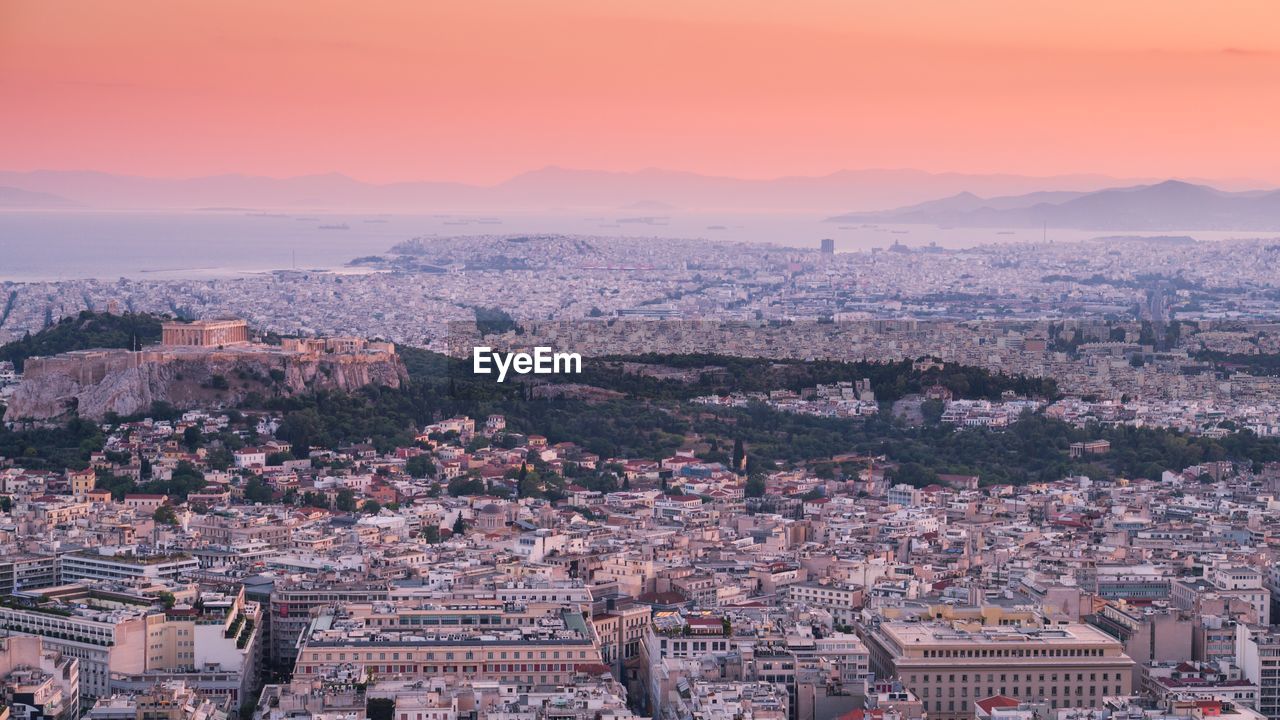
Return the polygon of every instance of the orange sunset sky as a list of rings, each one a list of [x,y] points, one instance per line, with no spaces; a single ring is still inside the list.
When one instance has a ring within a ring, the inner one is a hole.
[[[0,0],[0,170],[73,169],[159,176],[189,176],[234,172],[280,176],[337,171],[374,182],[430,178],[489,184],[543,165],[628,171],[653,167],[756,178],[872,167],[909,167],[935,171],[1251,178],[1280,184],[1280,3],[1273,0],[881,0],[625,0],[352,0]]]

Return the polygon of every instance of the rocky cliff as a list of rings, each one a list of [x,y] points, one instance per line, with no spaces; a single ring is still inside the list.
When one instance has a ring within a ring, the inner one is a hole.
[[[227,407],[236,406],[255,393],[263,397],[298,394],[314,390],[351,391],[367,385],[398,387],[408,377],[403,363],[394,351],[338,353],[291,352],[268,346],[247,346],[225,349],[169,348],[132,352],[125,350],[87,350],[28,360],[23,379],[10,399],[4,421],[48,421],[74,414],[98,420],[110,413],[129,415],[146,411],[156,402],[167,402],[180,409]]]

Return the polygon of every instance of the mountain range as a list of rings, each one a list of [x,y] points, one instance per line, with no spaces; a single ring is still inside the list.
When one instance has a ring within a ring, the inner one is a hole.
[[[547,167],[486,186],[449,182],[368,183],[338,173],[281,178],[236,174],[179,179],[157,178],[74,171],[0,171],[0,184],[13,193],[0,195],[0,206],[39,208],[80,206],[90,209],[114,210],[227,208],[244,209],[301,209],[339,211],[557,211],[596,209],[659,208],[672,211],[786,211],[828,214],[851,210],[867,211],[953,195],[954,210],[981,211],[979,196],[999,198],[1034,191],[1053,191],[1040,197],[1046,202],[1126,183],[1154,182],[1150,179],[1119,179],[1103,175],[1068,175],[1037,177],[1002,174],[933,173],[906,169],[845,170],[822,176],[795,176],[770,179],[743,179],[657,169],[615,172]],[[929,203],[918,207],[922,213],[933,212]],[[1257,187],[1245,180],[1240,187]]]
[[[1110,188],[1096,191],[1036,192],[1019,195],[983,198],[966,191],[936,200],[875,212],[852,212],[828,218],[832,223],[925,224],[955,227],[988,227],[997,228],[1042,227],[1094,230],[1230,230],[1271,231],[1280,230],[1280,190],[1257,190],[1230,192],[1206,185],[1170,180],[1159,183]]]
[[[48,193],[27,190],[19,188],[4,186],[0,186],[0,208],[42,209],[53,208],[68,208],[77,206],[78,204],[64,197]]]

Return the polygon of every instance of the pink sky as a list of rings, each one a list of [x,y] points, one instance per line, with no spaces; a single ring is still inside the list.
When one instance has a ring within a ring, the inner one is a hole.
[[[994,1],[700,0],[402,0],[0,0],[0,169],[77,169],[160,176],[186,176],[238,172],[279,176],[338,171],[369,181],[440,179],[487,183],[545,165],[616,170],[656,167],[746,177],[829,173],[844,168],[909,167],[938,171],[1044,174],[1095,172],[1124,176],[1248,177],[1280,183],[1280,4],[1271,0]]]

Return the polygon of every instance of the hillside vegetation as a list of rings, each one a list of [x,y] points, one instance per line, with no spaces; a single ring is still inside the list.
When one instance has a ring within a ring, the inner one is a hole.
[[[165,318],[149,314],[133,313],[118,315],[88,311],[83,311],[77,315],[69,316],[34,334],[29,334],[23,338],[0,346],[0,361],[11,361],[20,372],[27,358],[35,356],[48,356],[71,351],[95,348],[134,348],[159,342],[161,338],[161,325]]]

